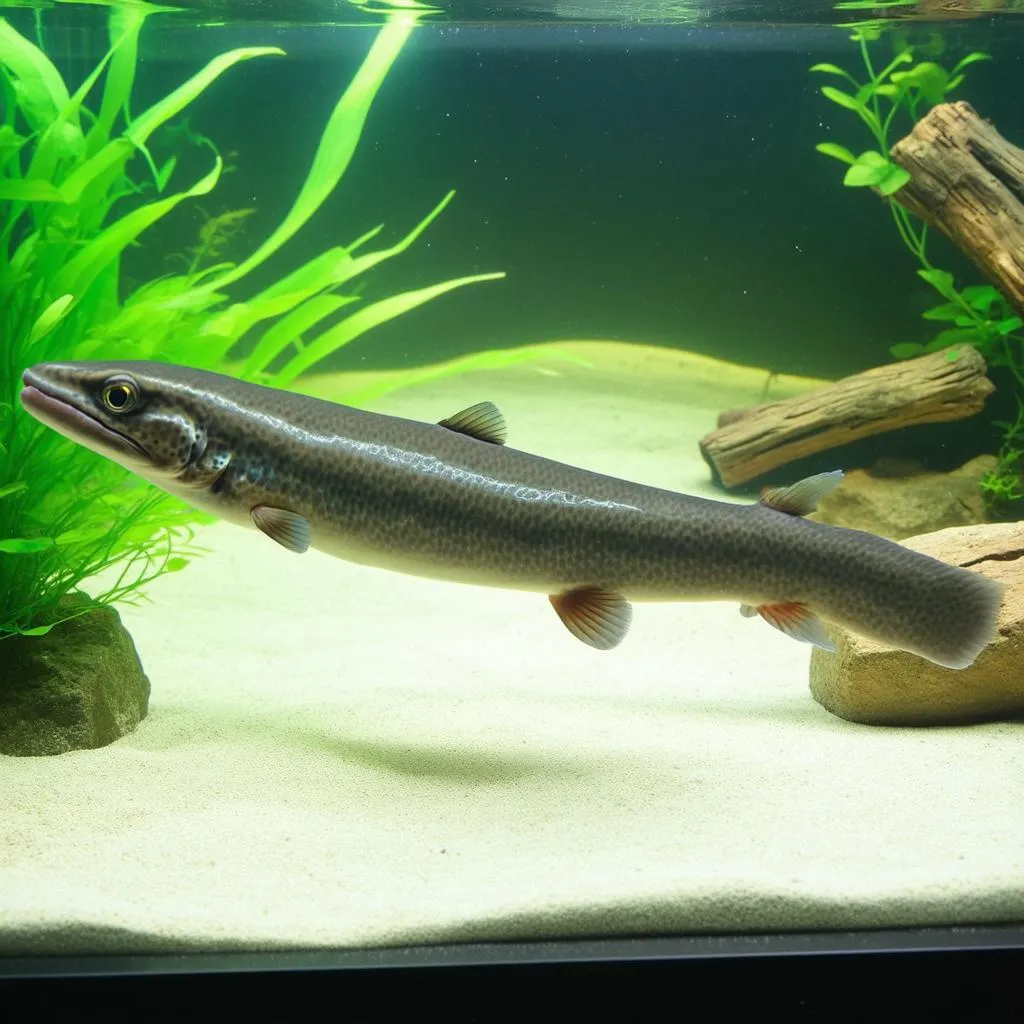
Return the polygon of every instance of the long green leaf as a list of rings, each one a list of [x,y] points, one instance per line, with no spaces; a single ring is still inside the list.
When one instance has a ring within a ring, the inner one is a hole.
[[[455,196],[455,191],[451,189],[431,212],[405,236],[392,246],[353,258],[345,268],[345,275],[340,277],[337,283],[342,283],[366,272],[378,264],[403,252],[411,246]]]
[[[281,223],[255,252],[222,277],[210,283],[209,287],[219,289],[243,277],[274,253],[304,225],[332,191],[348,167],[362,133],[373,101],[417,21],[415,14],[393,16],[379,32],[366,58],[335,108],[323,133],[309,172],[297,198]]]
[[[104,70],[113,54],[112,50],[107,52],[86,78],[77,91],[60,110],[49,126],[42,132],[29,167],[26,178],[48,181],[55,177],[55,172],[62,162],[71,159],[80,160],[84,151],[84,138],[81,131],[79,114],[83,103]]]
[[[0,488],[0,499],[22,491],[26,490],[28,486],[27,482],[23,481],[19,481]]]
[[[93,155],[109,141],[113,126],[119,112],[127,109],[133,87],[137,64],[139,35],[148,11],[135,7],[121,7],[111,13],[109,31],[114,53],[105,81],[100,110],[96,120],[86,137],[87,155]]]
[[[41,552],[53,546],[53,540],[45,537],[31,539],[21,538],[0,539],[0,553],[13,554],[27,554]]]
[[[54,300],[37,319],[30,332],[26,344],[29,348],[48,334],[64,317],[67,313],[74,300],[74,296],[70,294],[63,294]]]
[[[66,203],[78,203],[87,188],[103,190],[119,173],[125,162],[137,149],[143,147],[153,131],[191,103],[220,75],[238,62],[269,54],[284,54],[278,47],[253,47],[234,50],[220,55],[212,60],[199,72],[177,89],[137,118],[123,135],[104,146],[62,183],[60,190]]]
[[[20,202],[64,202],[64,196],[61,190],[44,180],[30,180],[11,178],[0,180],[0,200],[4,200]]]
[[[850,150],[838,144],[830,142],[823,142],[815,146],[816,151],[834,158],[848,164],[853,164],[856,158]]]
[[[53,281],[51,294],[60,295],[70,293],[80,298],[99,273],[145,230],[185,199],[203,195],[211,191],[219,179],[223,164],[221,158],[217,155],[214,168],[192,188],[139,208],[126,215],[100,234],[69,261]]]
[[[69,101],[69,94],[59,71],[42,51],[14,29],[5,18],[0,18],[0,61],[16,76],[19,106],[25,118],[34,131],[44,131]]]
[[[848,109],[856,111],[862,109],[864,104],[857,101],[854,97],[835,88],[830,86],[821,87],[821,93],[835,103]]]
[[[153,131],[177,115],[207,89],[219,76],[239,62],[266,55],[284,55],[285,51],[277,47],[248,47],[225,52],[212,59],[203,69],[134,120],[124,135],[140,148],[144,145]]]
[[[355,301],[354,297],[331,295],[316,295],[297,307],[266,330],[244,365],[240,375],[247,378],[266,370],[268,366],[306,331],[350,302]]]
[[[503,278],[503,272],[468,276],[448,281],[421,289],[391,296],[368,305],[320,335],[306,347],[296,354],[280,372],[274,375],[275,384],[283,386],[293,381],[310,367],[344,346],[371,328],[396,317],[436,297],[461,286],[472,283]]]

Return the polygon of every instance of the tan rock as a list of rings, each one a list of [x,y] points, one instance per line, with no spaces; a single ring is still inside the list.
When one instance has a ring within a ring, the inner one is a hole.
[[[968,567],[1004,584],[1006,589],[996,638],[968,670],[948,670],[919,657],[831,627],[838,649],[834,655],[816,648],[811,657],[810,686],[813,697],[834,715],[856,722],[887,725],[957,723],[1024,716],[1024,522],[951,528],[906,540],[905,545],[953,564]]]
[[[895,466],[884,460],[867,470],[859,469],[848,472],[841,485],[823,499],[813,517],[819,521],[867,531],[896,540],[953,527],[985,522],[987,515],[978,483],[984,473],[996,467],[996,457],[983,454],[950,473],[929,472],[914,466]]]

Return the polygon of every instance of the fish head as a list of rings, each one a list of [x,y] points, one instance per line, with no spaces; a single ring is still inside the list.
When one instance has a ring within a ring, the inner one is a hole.
[[[149,363],[54,362],[37,364],[23,371],[22,407],[38,420],[81,445],[158,484],[181,476],[202,456],[206,442],[199,397],[182,384],[175,387],[161,372],[161,364]]]

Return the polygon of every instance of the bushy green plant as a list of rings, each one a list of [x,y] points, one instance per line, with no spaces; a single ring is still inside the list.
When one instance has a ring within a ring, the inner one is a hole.
[[[851,39],[857,44],[863,70],[863,80],[838,65],[818,62],[810,71],[842,78],[850,88],[846,91],[827,84],[820,92],[832,102],[855,115],[868,130],[877,148],[865,150],[856,155],[848,148],[831,141],[818,143],[816,150],[848,165],[842,182],[849,187],[872,187],[888,199],[888,206],[899,235],[920,264],[917,274],[943,298],[943,302],[923,312],[924,319],[947,324],[929,343],[897,343],[889,349],[895,359],[906,359],[965,343],[978,349],[990,366],[1005,367],[1024,394],[1024,322],[995,287],[988,284],[957,286],[952,273],[935,266],[928,255],[929,227],[899,203],[898,192],[911,176],[890,158],[894,131],[906,132],[933,106],[944,101],[963,83],[967,67],[991,58],[981,51],[970,52],[948,70],[935,60],[917,60],[917,48],[894,34],[893,56],[877,71],[871,45],[886,36],[891,24],[877,20],[853,25]],[[1003,435],[997,471],[982,482],[982,492],[990,506],[1007,504],[1003,496],[1014,493],[1020,481],[1022,430],[1008,423],[998,423]],[[855,2],[836,6],[848,9],[864,5]]]
[[[109,16],[110,50],[73,95],[44,51],[0,18],[0,82],[4,113],[0,131],[0,637],[43,633],[54,625],[54,609],[62,596],[101,573],[106,582],[95,595],[101,602],[137,600],[144,585],[162,573],[182,569],[197,550],[192,529],[202,515],[35,422],[17,403],[22,368],[46,360],[102,358],[155,359],[220,370],[230,365],[238,375],[277,386],[293,386],[301,374],[375,326],[460,286],[504,276],[498,272],[457,278],[370,302],[362,302],[356,282],[375,266],[407,250],[451,201],[451,192],[413,229],[387,247],[368,248],[383,226],[319,254],[244,301],[231,301],[229,288],[275,253],[307,222],[338,183],[357,147],[370,106],[424,7],[411,0],[395,0],[369,52],[328,119],[303,187],[278,227],[237,264],[217,259],[217,224],[187,257],[181,272],[149,280],[123,296],[122,255],[146,231],[181,204],[210,194],[224,169],[213,141],[199,139],[210,155],[209,172],[185,187],[176,187],[178,165],[173,155],[158,166],[149,148],[151,136],[174,119],[228,70],[244,61],[282,56],[278,47],[247,47],[222,54],[137,117],[130,114],[141,29],[150,10],[145,5],[116,8]],[[479,354],[447,365],[443,373],[530,357],[523,351]]]
[[[1014,421],[997,421],[994,425],[1003,432],[1003,442],[998,454],[996,468],[985,473],[978,484],[988,509],[996,517],[1014,516],[1024,510],[1024,402],[1018,401],[1018,413]]]

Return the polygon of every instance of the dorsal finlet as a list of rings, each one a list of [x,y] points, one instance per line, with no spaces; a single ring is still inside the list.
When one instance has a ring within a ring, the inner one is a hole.
[[[777,488],[763,488],[760,497],[760,504],[790,515],[804,516],[814,511],[822,498],[840,484],[844,477],[844,472],[837,470],[819,474],[805,478],[789,486]]]
[[[464,409],[449,417],[440,421],[439,425],[451,430],[491,444],[504,445],[507,438],[507,427],[503,416],[497,407],[491,401],[485,401]]]

